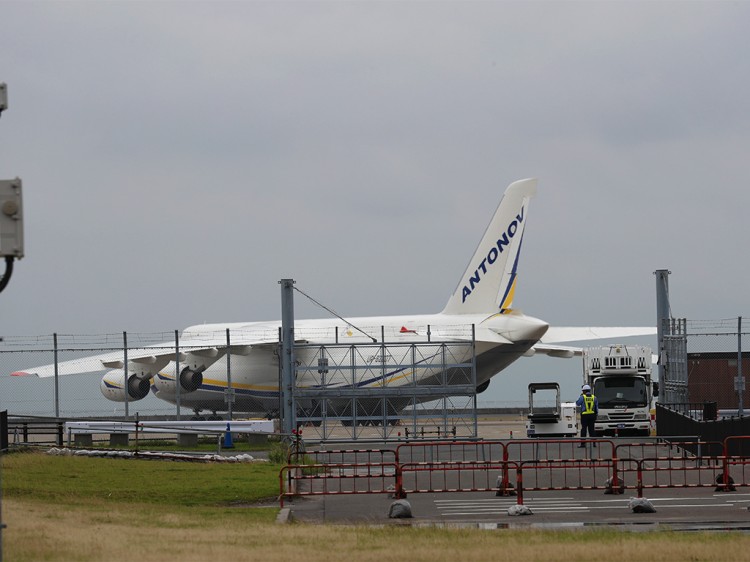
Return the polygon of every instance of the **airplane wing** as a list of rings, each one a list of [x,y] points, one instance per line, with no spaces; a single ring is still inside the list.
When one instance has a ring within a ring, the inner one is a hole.
[[[57,362],[57,375],[101,373],[110,369],[122,369],[124,365],[124,352],[119,350],[81,358]],[[134,348],[128,349],[128,358],[129,370],[136,371],[146,374],[155,374],[176,357],[173,341],[170,349],[169,344],[164,344],[146,348]],[[44,378],[55,376],[55,364],[30,367],[11,373],[11,376],[33,376]],[[199,353],[217,354],[219,349],[212,347],[203,347],[190,350]],[[186,360],[187,354],[181,350],[180,361]]]
[[[57,366],[59,375],[96,373],[101,373],[107,369],[102,362],[114,360],[117,358],[123,360],[123,353],[119,351],[76,359],[58,362]],[[55,364],[45,365],[26,368],[9,374],[12,376],[33,376],[44,378],[55,376]]]
[[[581,341],[639,336],[656,335],[657,331],[655,327],[556,327],[550,326],[540,341],[543,344],[550,344],[562,342]]]
[[[219,357],[227,352],[226,333],[213,332],[204,334],[183,334],[179,341],[180,351],[179,362],[189,361],[213,363]],[[152,376],[156,374],[172,361],[176,360],[175,341],[151,345],[146,347],[128,348],[128,371],[138,373],[142,376]],[[57,367],[57,375],[101,373],[109,369],[123,369],[125,357],[123,350],[118,350],[81,358],[58,362]],[[229,354],[246,355],[251,347],[278,343],[278,337],[271,331],[267,333],[244,334],[237,332],[230,334]],[[36,376],[42,378],[55,376],[55,364],[27,368],[11,373],[11,376]]]
[[[555,345],[559,342],[586,341],[601,339],[610,339],[637,336],[656,335],[656,328],[648,327],[550,327],[540,341],[532,347],[526,355],[543,354],[553,357],[559,357],[568,358],[582,355],[583,348],[558,345]]]

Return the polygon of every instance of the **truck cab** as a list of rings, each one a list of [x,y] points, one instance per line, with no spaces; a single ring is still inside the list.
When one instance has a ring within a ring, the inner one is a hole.
[[[589,348],[583,351],[584,363],[584,383],[589,384],[598,400],[599,411],[596,422],[596,435],[649,435],[651,430],[650,411],[653,394],[651,349],[645,346],[623,345],[614,345]]]

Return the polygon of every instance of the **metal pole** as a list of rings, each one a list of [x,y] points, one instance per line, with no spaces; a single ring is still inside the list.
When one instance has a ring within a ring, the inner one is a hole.
[[[176,395],[176,416],[178,421],[182,418],[180,413],[181,409],[180,400],[180,371],[179,348],[179,334],[178,330],[175,330],[175,373]]]
[[[656,279],[657,336],[658,362],[658,378],[660,390],[660,402],[669,403],[670,399],[665,397],[666,391],[666,371],[665,364],[667,359],[663,340],[665,323],[671,316],[670,311],[668,281],[669,270],[662,269],[654,272]]]
[[[3,494],[2,485],[2,480],[3,460],[5,455],[4,450],[0,450],[0,562],[2,562],[3,558],[3,542],[2,540],[3,530],[7,526],[3,523],[2,514],[2,498]]]
[[[349,346],[349,358],[351,370],[351,388],[357,388],[356,381],[357,383],[357,359],[356,361],[355,343]],[[351,423],[350,425],[352,438],[355,438],[357,429],[356,423],[357,409],[356,398],[353,394],[349,399]]]
[[[128,365],[128,352],[127,333],[123,331],[123,339],[124,361],[123,365],[124,375],[125,397],[125,417],[127,418],[129,415],[129,383],[128,376],[129,372]]]
[[[283,409],[283,394],[282,390],[283,384],[283,362],[282,358],[283,354],[282,345],[282,328],[279,326],[277,335],[278,341],[277,352],[279,360],[278,377],[277,383],[278,385],[278,415],[281,424]],[[281,428],[283,432],[283,427],[281,427]]]
[[[232,387],[231,370],[230,336],[230,328],[226,328],[227,362],[227,404],[228,418],[231,422],[233,413],[234,391]]]
[[[442,412],[441,410],[443,428],[447,431],[447,396],[446,396],[448,381],[446,359],[446,343],[441,343],[441,360],[442,382],[442,388],[441,390],[442,396],[441,400],[442,404]]]
[[[320,412],[322,419],[322,438],[325,439],[328,437],[327,421],[327,404],[328,400],[326,392],[326,376],[329,371],[328,367],[329,361],[326,352],[325,346],[321,346],[320,351],[320,356],[318,360],[318,371],[321,376],[321,381],[320,385],[322,392],[319,400],[320,408]]]
[[[738,348],[737,371],[738,402],[738,414],[741,418],[744,414],[743,405],[743,398],[745,387],[745,382],[742,370],[742,319],[741,315],[738,319]]]
[[[59,419],[59,382],[58,349],[58,344],[57,333],[53,333],[53,338],[54,360],[54,387],[55,417]]]
[[[472,343],[471,350],[472,358],[471,362],[472,380],[472,384],[475,391],[473,394],[473,436],[478,437],[478,426],[477,403],[477,396],[476,389],[477,385],[476,374],[476,328],[475,324],[472,324]]]
[[[282,409],[281,413],[283,433],[291,435],[296,426],[296,410],[294,400],[294,367],[295,363],[294,350],[294,324],[293,291],[294,280],[290,279],[280,279],[281,289],[282,319],[282,386],[280,390],[282,397],[281,403]]]

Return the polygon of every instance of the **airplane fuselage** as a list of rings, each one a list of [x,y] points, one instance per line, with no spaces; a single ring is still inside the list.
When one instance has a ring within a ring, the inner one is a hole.
[[[476,384],[480,386],[527,352],[541,337],[547,329],[546,322],[517,313],[492,315],[448,315],[444,314],[392,317],[371,317],[351,319],[346,323],[327,320],[302,320],[295,322],[295,341],[315,344],[299,346],[296,352],[297,365],[311,365],[318,359],[321,347],[338,350],[355,345],[359,354],[357,367],[336,368],[335,357],[323,381],[316,372],[303,371],[297,376],[297,388],[368,388],[439,383],[444,369],[440,368],[438,359],[429,357],[430,345],[436,352],[446,345],[454,362],[470,362],[475,354]],[[179,392],[180,405],[195,409],[226,410],[226,390],[231,387],[234,395],[233,408],[239,411],[269,411],[279,406],[279,344],[267,343],[243,349],[242,353],[220,358],[203,371],[202,383],[194,392]],[[260,331],[267,335],[279,332],[280,323],[261,322],[253,323],[216,324],[193,326],[183,332],[184,349],[189,349],[191,338],[202,339],[212,334],[229,332],[231,346],[241,346],[243,341],[258,341]],[[174,381],[179,368],[173,361],[153,378],[152,390],[157,397],[172,403],[177,403],[177,386]],[[390,345],[400,348],[415,345],[429,355],[410,364],[385,356]],[[477,332],[496,336],[498,342],[477,338]]]
[[[296,386],[310,401],[330,389],[342,396],[355,397],[358,389],[388,387],[388,402],[397,402],[415,385],[429,385],[460,378],[467,362],[474,366],[471,382],[481,391],[492,377],[522,356],[542,353],[558,357],[572,357],[576,351],[556,343],[655,333],[654,329],[618,328],[549,329],[548,323],[512,310],[518,276],[519,259],[531,199],[536,193],[536,179],[514,181],[506,190],[466,268],[441,313],[428,315],[353,318],[346,320],[296,320],[293,328],[297,351]],[[279,402],[279,360],[280,322],[195,325],[184,330],[177,341],[128,350],[127,359],[122,352],[110,352],[94,357],[31,368],[13,374],[45,377],[92,371],[92,365],[111,369],[102,376],[99,387],[106,398],[116,402],[143,399],[151,390],[158,398],[193,409],[228,411],[227,400],[234,396],[233,411],[277,411]],[[351,348],[352,362],[346,366],[330,353],[335,347]],[[412,358],[398,358],[398,350],[412,346]],[[428,394],[412,391],[412,403],[421,399]],[[460,393],[468,387],[465,375]],[[430,349],[435,342],[443,347]]]

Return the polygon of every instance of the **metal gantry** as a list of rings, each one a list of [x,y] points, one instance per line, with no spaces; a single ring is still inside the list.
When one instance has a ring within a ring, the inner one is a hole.
[[[414,437],[436,438],[451,437],[477,437],[475,348],[472,340],[403,342],[304,344],[295,344],[296,374],[293,392],[298,427],[303,428],[306,440],[357,439],[391,439]]]
[[[687,358],[687,330],[686,319],[672,319],[666,320],[663,338],[663,346],[664,352],[663,356],[664,376],[661,381],[662,396],[661,402],[665,404],[683,403],[689,401]]]

